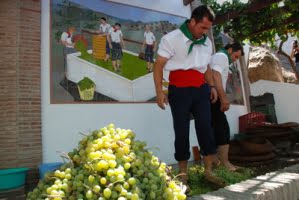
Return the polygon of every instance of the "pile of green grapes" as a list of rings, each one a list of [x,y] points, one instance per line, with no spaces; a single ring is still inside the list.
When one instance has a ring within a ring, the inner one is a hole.
[[[54,200],[77,200],[81,199],[94,200],[105,200],[109,199],[126,200],[146,200],[150,199],[157,200],[182,200],[186,199],[185,188],[179,181],[172,179],[170,168],[164,163],[159,161],[157,157],[153,156],[151,151],[145,149],[146,143],[134,140],[135,134],[130,130],[115,128],[112,123],[107,126],[97,131],[93,131],[91,135],[85,136],[79,143],[79,147],[68,154],[70,162],[64,165],[54,172],[47,173],[34,190],[27,195],[27,200],[35,200],[39,199]]]

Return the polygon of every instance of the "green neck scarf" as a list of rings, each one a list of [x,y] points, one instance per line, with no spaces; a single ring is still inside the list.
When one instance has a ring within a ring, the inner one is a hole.
[[[225,54],[226,54],[227,58],[228,56],[229,64],[233,63],[232,62],[231,58],[227,50],[223,48],[218,51],[221,52]]]
[[[206,42],[207,37],[208,36],[204,35],[203,36],[201,39],[197,40],[193,39],[192,33],[190,32],[188,28],[188,24],[189,20],[186,20],[180,27],[180,29],[185,36],[192,41],[192,42],[189,48],[188,53],[189,55],[190,53],[191,52],[194,45],[205,45],[205,40]]]

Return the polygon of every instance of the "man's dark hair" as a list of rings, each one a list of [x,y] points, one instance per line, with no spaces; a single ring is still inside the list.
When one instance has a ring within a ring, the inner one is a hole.
[[[115,23],[115,26],[117,26],[121,27],[121,24],[119,23]]]
[[[209,21],[214,22],[215,18],[215,15],[212,9],[209,7],[205,5],[201,5],[199,6],[195,9],[193,11],[191,16],[191,20],[193,18],[198,22],[202,21],[204,17],[207,17]]]
[[[100,19],[106,21],[106,18],[105,17],[101,17]]]
[[[242,44],[239,42],[235,42],[231,44],[228,44],[224,47],[227,51],[229,48],[232,48],[232,52],[235,52],[241,50],[241,54],[243,57],[244,53],[244,50]]]
[[[293,47],[296,48],[298,47],[298,42],[299,41],[295,40],[293,42]]]

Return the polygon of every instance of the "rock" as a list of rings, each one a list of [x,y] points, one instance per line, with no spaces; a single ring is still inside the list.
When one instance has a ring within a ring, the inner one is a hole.
[[[281,67],[281,65],[278,58],[272,53],[268,50],[264,48],[260,47],[253,47],[250,53],[249,58],[248,76],[249,80],[251,83],[255,82],[259,80],[267,80],[279,82],[284,82],[284,79]]]
[[[295,73],[291,71],[287,70],[283,68],[282,67],[282,72],[284,80],[284,82],[289,83],[296,83],[297,80],[296,77]]]

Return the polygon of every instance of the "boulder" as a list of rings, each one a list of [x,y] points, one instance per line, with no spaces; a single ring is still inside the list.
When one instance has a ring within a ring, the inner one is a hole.
[[[248,76],[249,80],[251,83],[255,82],[259,80],[267,80],[279,82],[284,82],[284,79],[280,62],[278,58],[272,53],[268,50],[264,48],[260,47],[253,47],[250,53],[249,57]]]
[[[297,80],[296,77],[295,73],[284,68],[282,68],[282,75],[283,73],[284,82],[289,83],[296,83]]]

